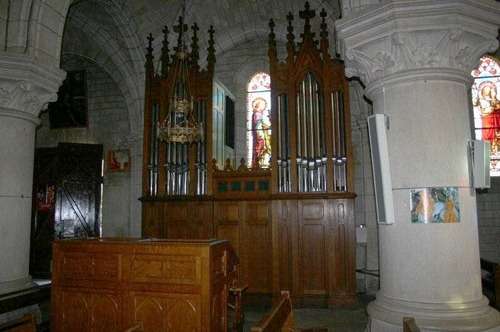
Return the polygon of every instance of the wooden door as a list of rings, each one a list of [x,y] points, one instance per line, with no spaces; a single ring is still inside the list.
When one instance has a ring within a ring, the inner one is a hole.
[[[99,221],[101,198],[103,149],[101,145],[60,143],[58,147],[37,149],[35,153],[34,182],[34,200],[32,218],[30,273],[33,277],[49,278],[51,274],[52,243],[55,238],[92,237],[100,235],[100,219]]]

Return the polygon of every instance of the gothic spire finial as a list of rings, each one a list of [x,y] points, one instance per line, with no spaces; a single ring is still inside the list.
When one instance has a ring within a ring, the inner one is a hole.
[[[154,72],[154,68],[153,59],[154,57],[152,53],[153,51],[152,43],[154,39],[152,36],[152,34],[151,32],[147,38],[148,42],[145,67],[148,72],[152,73]]]
[[[315,11],[310,9],[310,5],[308,1],[305,4],[305,8],[303,11],[299,11],[299,16],[300,18],[305,20],[304,31],[305,32],[309,32],[311,28],[310,23],[310,19],[314,18],[315,16]]]
[[[161,77],[164,78],[166,77],[170,66],[169,47],[168,36],[170,31],[166,25],[162,31],[164,33],[164,37],[162,50],[161,55]]]

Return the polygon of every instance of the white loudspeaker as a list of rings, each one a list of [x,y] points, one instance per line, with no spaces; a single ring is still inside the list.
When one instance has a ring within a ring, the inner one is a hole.
[[[471,140],[468,145],[469,151],[469,160],[470,172],[472,187],[477,188],[490,188],[490,144],[488,141],[480,140]]]
[[[370,141],[375,194],[378,224],[394,224],[394,211],[392,187],[386,132],[386,117],[382,114],[376,114],[368,117],[368,125]]]

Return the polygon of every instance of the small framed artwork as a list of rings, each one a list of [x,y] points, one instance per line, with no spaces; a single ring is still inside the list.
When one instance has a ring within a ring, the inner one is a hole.
[[[39,184],[37,188],[36,199],[35,198],[36,203],[36,207],[38,211],[51,211],[55,205],[55,193],[56,191],[54,183],[46,183],[44,184]]]
[[[411,218],[413,223],[458,223],[460,220],[460,212],[458,192],[458,188],[454,187],[434,187],[432,188],[419,188],[411,189]]]
[[[107,167],[107,172],[130,172],[131,163],[130,150],[128,149],[121,149],[117,150],[108,150]]]

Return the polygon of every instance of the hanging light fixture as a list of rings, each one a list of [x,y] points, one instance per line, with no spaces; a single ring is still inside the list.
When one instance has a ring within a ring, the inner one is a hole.
[[[194,143],[203,140],[204,132],[202,123],[198,123],[195,119],[195,113],[193,96],[190,90],[189,69],[189,56],[185,42],[185,33],[188,27],[184,24],[185,6],[184,2],[182,10],[182,15],[179,19],[179,24],[178,28],[180,44],[177,48],[175,55],[177,63],[171,68],[174,70],[167,115],[163,122],[159,123],[158,128],[158,138],[163,141],[177,143]]]

